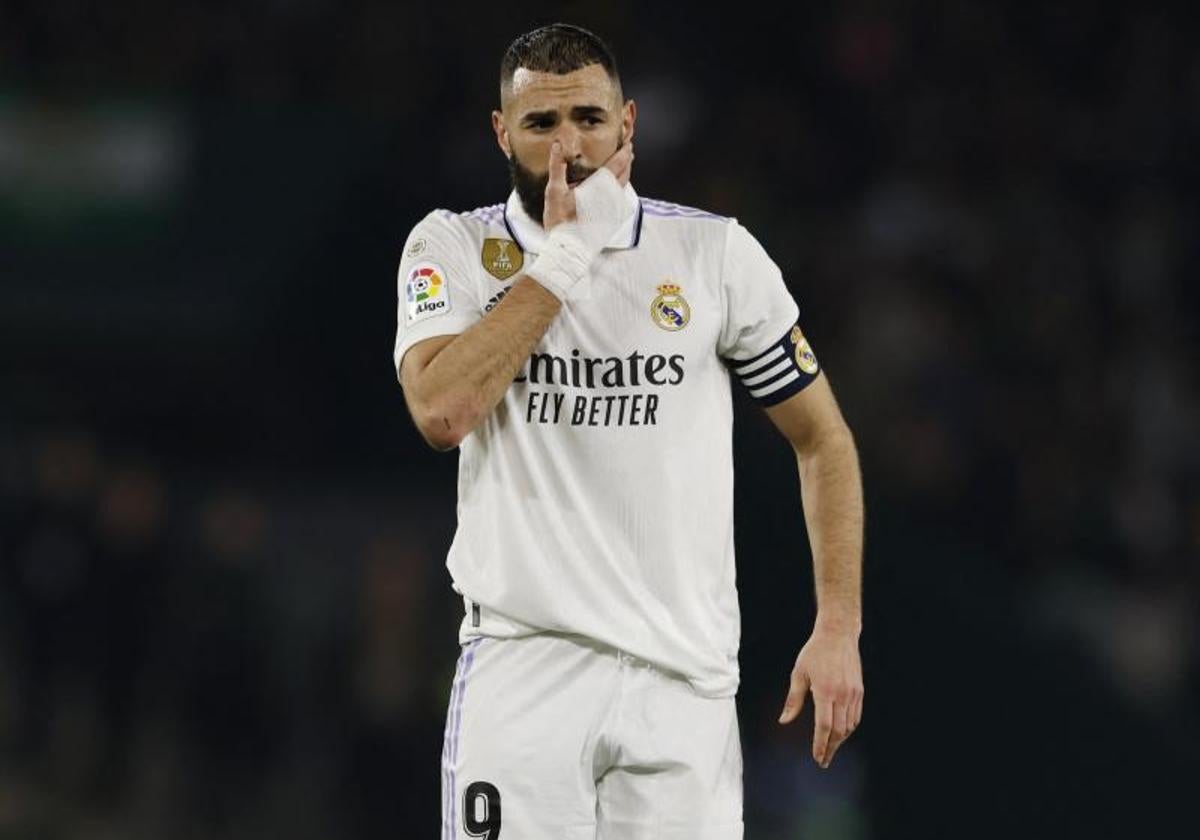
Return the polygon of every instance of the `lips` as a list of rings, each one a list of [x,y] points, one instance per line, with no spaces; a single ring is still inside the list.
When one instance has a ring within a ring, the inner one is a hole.
[[[565,176],[569,187],[574,187],[581,183],[595,171],[590,169],[586,171],[581,171],[577,170],[573,171],[569,169]]]

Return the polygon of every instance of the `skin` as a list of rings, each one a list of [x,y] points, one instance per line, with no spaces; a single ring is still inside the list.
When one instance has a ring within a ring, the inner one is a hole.
[[[824,371],[801,392],[765,411],[791,445],[797,460],[803,505],[813,558],[818,611],[812,634],[797,656],[779,723],[787,725],[800,716],[807,694],[812,693],[815,713],[812,755],[820,766],[827,769],[838,749],[862,721],[864,690],[858,642],[861,631],[861,575],[863,540],[863,497],[857,452],[852,435],[842,416]]]
[[[766,412],[792,446],[797,461],[804,509],[814,560],[818,613],[812,634],[797,656],[780,722],[787,725],[798,717],[809,692],[816,708],[812,757],[826,769],[836,752],[862,720],[863,684],[858,642],[861,626],[861,570],[863,507],[857,452],[824,372],[809,387]],[[547,230],[575,218],[574,185],[600,166],[609,168],[624,187],[631,175],[636,109],[599,64],[561,75],[519,68],[501,92],[501,108],[491,114],[498,147],[532,172],[547,177],[543,226]],[[492,412],[562,306],[556,297],[527,275],[522,275],[495,309],[461,335],[432,337],[411,347],[403,360],[400,376],[409,410],[426,442],[441,452],[455,447]]]

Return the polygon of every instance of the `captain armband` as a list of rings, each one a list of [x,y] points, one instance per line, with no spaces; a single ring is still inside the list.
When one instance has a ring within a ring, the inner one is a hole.
[[[810,345],[797,323],[783,337],[761,353],[747,360],[727,360],[730,369],[758,402],[764,406],[772,406],[799,392],[816,379],[819,372],[819,365]]]

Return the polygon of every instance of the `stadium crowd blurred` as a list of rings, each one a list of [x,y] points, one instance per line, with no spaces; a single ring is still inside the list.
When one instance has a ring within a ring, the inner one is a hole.
[[[1145,7],[860,2],[729,21],[682,14],[649,23],[635,3],[481,9],[464,29],[459,10],[378,2],[178,3],[114,8],[54,0],[0,6],[0,802],[0,837],[426,837],[435,829],[441,732],[460,612],[441,561],[453,528],[454,458],[426,452],[406,417],[390,363],[398,250],[409,227],[435,205],[464,210],[503,198],[507,175],[486,128],[501,51],[516,33],[560,17],[593,27],[612,43],[640,115],[634,183],[641,193],[740,217],[781,265],[860,445],[868,493],[865,726],[825,775],[810,767],[802,737],[773,728],[789,666],[811,616],[793,463],[761,414],[739,397],[739,578],[746,621],[742,697],[748,838],[902,838],[985,810],[1045,813],[1039,796],[1088,806],[1047,819],[1060,838],[1137,822],[1137,796],[1170,796],[1200,765],[1200,444],[1200,288],[1186,279],[1200,272],[1200,51],[1179,18]],[[951,733],[995,750],[921,756],[930,699],[950,706]],[[1002,735],[1020,736],[1038,698],[1053,698],[1033,756],[1052,762],[1043,779]],[[934,817],[913,799],[937,784],[955,793]],[[985,789],[981,795],[955,774],[981,763]],[[1006,819],[991,814],[969,836],[999,836]],[[1126,747],[1138,765],[1109,772]]]

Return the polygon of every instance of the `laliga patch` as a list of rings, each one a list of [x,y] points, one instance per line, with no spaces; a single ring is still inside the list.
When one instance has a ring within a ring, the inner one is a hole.
[[[501,281],[506,280],[522,268],[523,264],[523,252],[512,240],[496,238],[486,238],[483,244],[481,254],[481,261],[484,267],[488,272]]]
[[[791,342],[794,346],[794,356],[796,364],[801,370],[810,375],[816,374],[819,368],[817,360],[808,341],[803,335],[799,326],[794,326],[790,335]]]
[[[445,280],[445,273],[437,264],[430,262],[420,262],[410,269],[405,282],[407,323],[411,325],[432,316],[445,314],[451,311],[448,285]]]

